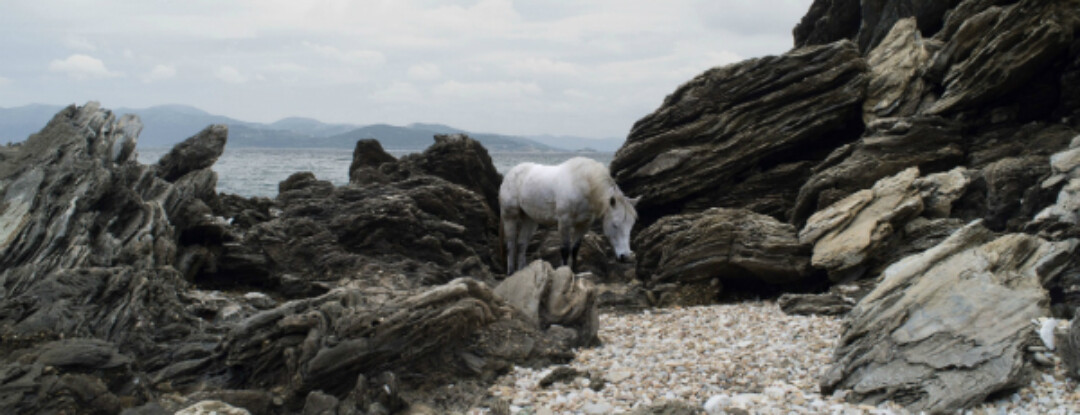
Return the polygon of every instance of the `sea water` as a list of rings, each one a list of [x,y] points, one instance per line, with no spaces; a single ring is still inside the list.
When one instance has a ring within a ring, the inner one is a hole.
[[[247,197],[258,196],[274,198],[278,192],[278,184],[295,172],[311,171],[318,179],[331,181],[334,185],[348,184],[348,169],[352,159],[352,149],[313,148],[309,149],[279,148],[228,148],[211,168],[218,173],[217,192],[235,194]],[[494,165],[501,174],[522,162],[534,162],[542,164],[557,164],[576,156],[593,158],[606,165],[612,160],[614,153],[592,152],[564,152],[550,153],[528,152],[492,152],[491,156]],[[137,149],[139,162],[146,164],[154,163],[170,149],[164,148]],[[390,150],[390,154],[399,157],[416,151],[398,151]]]

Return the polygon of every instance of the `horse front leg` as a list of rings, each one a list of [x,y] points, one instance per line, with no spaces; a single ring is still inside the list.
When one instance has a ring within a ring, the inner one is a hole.
[[[517,256],[516,247],[517,249],[518,228],[516,219],[510,219],[504,218],[502,221],[504,243],[506,250],[506,274],[509,275],[513,274],[517,269],[515,266],[515,260]]]
[[[586,223],[576,224],[573,227],[573,232],[571,240],[570,261],[571,270],[577,273],[578,255],[583,239],[589,228],[589,224],[587,221]]]
[[[567,221],[560,220],[558,224],[558,231],[561,239],[560,252],[562,266],[570,266],[572,273],[574,270],[572,261],[573,259],[571,255],[573,251],[572,246],[574,230],[572,224]]]

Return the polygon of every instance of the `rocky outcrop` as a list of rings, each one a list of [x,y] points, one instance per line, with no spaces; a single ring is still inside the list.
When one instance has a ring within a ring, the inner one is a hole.
[[[934,65],[928,73],[928,77],[943,76],[938,80],[945,89],[940,98],[927,112],[931,114],[939,114],[963,111],[1008,95],[1030,83],[1034,78],[1049,71],[1056,72],[1052,67],[1066,57],[1077,26],[1080,22],[1075,3],[1070,1],[1042,0],[1022,0],[1016,4],[1005,8],[990,8],[964,22],[934,58]]]
[[[904,405],[908,410],[945,413],[982,401],[987,395],[1024,384],[1027,372],[1026,347],[1032,333],[1030,320],[1048,314],[1048,298],[1041,282],[1063,271],[1061,258],[1073,255],[1074,244],[1054,243],[1024,234],[1013,234],[997,237],[977,222],[967,226],[936,247],[898,262],[886,269],[878,286],[858,303],[848,315],[849,324],[835,352],[834,363],[822,379],[822,392],[827,393],[840,388],[851,390],[850,399],[871,404],[888,399]]]
[[[795,50],[782,56],[760,58],[710,70],[681,86],[665,100],[660,109],[635,123],[625,145],[619,149],[611,165],[612,173],[625,193],[643,198],[637,207],[642,225],[647,226],[664,215],[687,210],[694,211],[717,205],[714,201],[740,191],[740,185],[753,175],[763,173],[774,179],[768,183],[747,184],[767,191],[759,196],[794,194],[796,186],[806,179],[792,180],[807,171],[799,162],[815,162],[823,159],[831,148],[855,139],[862,130],[860,119],[868,67],[850,41],[832,44]],[[783,218],[790,205],[770,206],[766,214]],[[744,207],[741,201],[727,200],[734,204],[719,207]]]
[[[745,210],[716,208],[699,213],[667,216],[641,232],[635,238],[634,245],[639,247],[636,275],[651,287],[662,289],[664,285],[674,283],[702,288],[698,291],[718,293],[724,284],[755,284],[778,285],[796,284],[811,277],[809,262],[810,246],[799,242],[794,226],[781,223],[771,217]]]
[[[140,165],[133,156],[140,124],[134,116],[119,117],[93,103],[63,110],[42,131],[20,145],[3,148],[0,169],[0,336],[5,350],[0,365],[0,413],[170,413],[211,401],[253,413],[331,412],[336,413],[381,413],[404,410],[415,399],[432,399],[424,390],[462,381],[486,382],[515,364],[544,364],[572,359],[571,348],[595,339],[595,294],[577,285],[554,284],[545,297],[551,326],[546,328],[494,295],[489,264],[496,238],[495,217],[484,195],[498,180],[480,183],[437,162],[441,156],[474,174],[495,173],[484,148],[464,137],[440,139],[437,154],[382,161],[386,179],[337,187],[308,173],[296,173],[281,183],[277,199],[217,195],[212,162],[223,151],[227,130],[214,125],[181,144],[153,166]],[[462,389],[459,404],[479,389]]]
[[[379,143],[372,139],[358,141],[350,168],[350,182],[362,184],[367,183],[385,183],[404,180],[414,175],[429,175],[436,176],[480,194],[492,211],[498,212],[498,189],[503,177],[496,170],[486,149],[477,141],[463,134],[436,135],[434,144],[423,152],[406,155],[399,160],[384,151]]]
[[[947,217],[954,202],[963,195],[970,181],[962,167],[947,173],[939,173],[920,178],[918,169],[913,167],[890,177],[880,180],[870,189],[859,191],[814,214],[799,233],[799,241],[813,246],[812,265],[827,270],[832,281],[845,281],[859,278],[875,267],[887,264],[902,257],[896,255],[897,247],[914,242],[920,234],[919,229],[908,227],[908,223],[921,215],[932,217]]]
[[[861,50],[867,52],[878,46],[897,22],[903,19],[913,17],[922,36],[931,37],[941,29],[948,13],[961,0],[860,0],[815,0],[808,11],[794,31],[795,45],[798,47],[829,43],[843,39],[854,39]]]

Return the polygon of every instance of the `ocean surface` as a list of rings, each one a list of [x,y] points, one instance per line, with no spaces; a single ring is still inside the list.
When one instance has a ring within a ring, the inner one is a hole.
[[[247,197],[260,196],[273,198],[277,195],[279,183],[295,172],[310,171],[320,180],[328,180],[337,185],[348,184],[348,169],[352,159],[352,150],[323,148],[301,149],[275,148],[228,148],[212,168],[218,173],[218,193],[231,193]],[[520,162],[534,162],[544,164],[557,164],[576,156],[593,158],[608,165],[615,154],[603,152],[591,153],[574,152],[556,153],[513,152],[502,153],[493,152],[491,156],[496,169],[502,174]],[[170,149],[168,148],[137,149],[139,161],[144,164],[153,164]],[[387,151],[398,158],[417,151]]]

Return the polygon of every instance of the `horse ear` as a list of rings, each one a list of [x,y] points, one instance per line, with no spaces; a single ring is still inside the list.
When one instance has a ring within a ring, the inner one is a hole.
[[[638,203],[641,199],[641,196],[637,196],[639,197],[631,198],[627,198],[631,205],[636,207]]]

